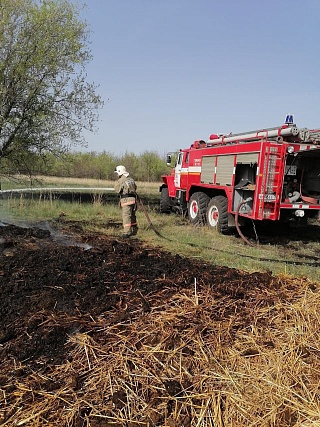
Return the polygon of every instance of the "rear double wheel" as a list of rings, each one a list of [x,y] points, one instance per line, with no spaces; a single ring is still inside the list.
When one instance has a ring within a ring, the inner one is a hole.
[[[228,219],[228,199],[223,196],[217,196],[212,198],[207,207],[207,223],[210,228],[215,229],[222,234],[226,234],[229,232]]]
[[[210,200],[209,196],[202,192],[195,192],[190,198],[188,206],[188,214],[189,220],[192,224],[197,225],[204,225],[206,222],[206,215],[208,204]]]

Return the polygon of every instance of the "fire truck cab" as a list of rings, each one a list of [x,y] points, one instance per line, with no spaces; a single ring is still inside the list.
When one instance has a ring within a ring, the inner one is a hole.
[[[201,140],[196,141],[188,148],[180,150],[175,156],[176,162],[170,174],[162,176],[160,203],[160,212],[167,213],[176,210],[187,215],[191,223],[200,225],[205,224],[225,234],[238,225],[243,225],[246,220],[273,221],[285,221],[305,224],[309,218],[319,217],[320,207],[320,130],[298,129],[294,123],[290,122],[278,127],[247,132],[239,134],[219,135],[213,133],[207,141]],[[169,153],[166,164],[170,165],[173,156]]]

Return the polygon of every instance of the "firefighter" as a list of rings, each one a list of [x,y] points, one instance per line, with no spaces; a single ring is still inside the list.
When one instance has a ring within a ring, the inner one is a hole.
[[[120,198],[120,205],[122,210],[123,232],[122,237],[129,237],[132,235],[136,235],[138,230],[136,217],[137,201],[137,195],[136,191],[137,187],[135,182],[133,178],[128,176],[129,174],[126,169],[123,165],[116,166],[115,172],[118,176],[118,180],[114,187],[115,192],[119,194]]]

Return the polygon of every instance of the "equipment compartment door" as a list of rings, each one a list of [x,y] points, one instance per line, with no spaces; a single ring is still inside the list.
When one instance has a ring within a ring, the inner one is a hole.
[[[233,177],[234,173],[235,154],[232,154],[228,155],[221,155],[217,156],[217,165],[216,169],[215,182],[213,182],[217,185],[224,186],[231,186],[232,184]]]

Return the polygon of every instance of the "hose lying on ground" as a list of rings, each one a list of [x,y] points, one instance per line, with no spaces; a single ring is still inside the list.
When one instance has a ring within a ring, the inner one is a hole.
[[[239,211],[242,205],[243,205],[249,201],[250,200],[243,200],[238,206],[236,210],[235,218],[235,222],[236,228],[240,236],[244,241],[246,243],[250,246],[256,246],[246,238],[241,231],[240,228],[238,221]],[[136,196],[139,203],[145,215],[150,228],[154,231],[156,235],[163,238],[163,237],[153,224],[145,207],[142,200],[138,194]]]
[[[241,231],[240,228],[238,220],[239,212],[241,207],[249,201],[249,199],[246,200],[242,201],[238,206],[236,210],[235,217],[235,222],[236,228],[240,236],[244,241],[246,243],[250,246],[256,246],[246,238]]]
[[[161,234],[156,228],[153,224],[145,207],[142,200],[138,194],[136,195],[137,199],[137,200],[140,204],[143,211],[145,215],[150,228],[155,232],[155,234],[159,236],[160,237],[164,237]]]

